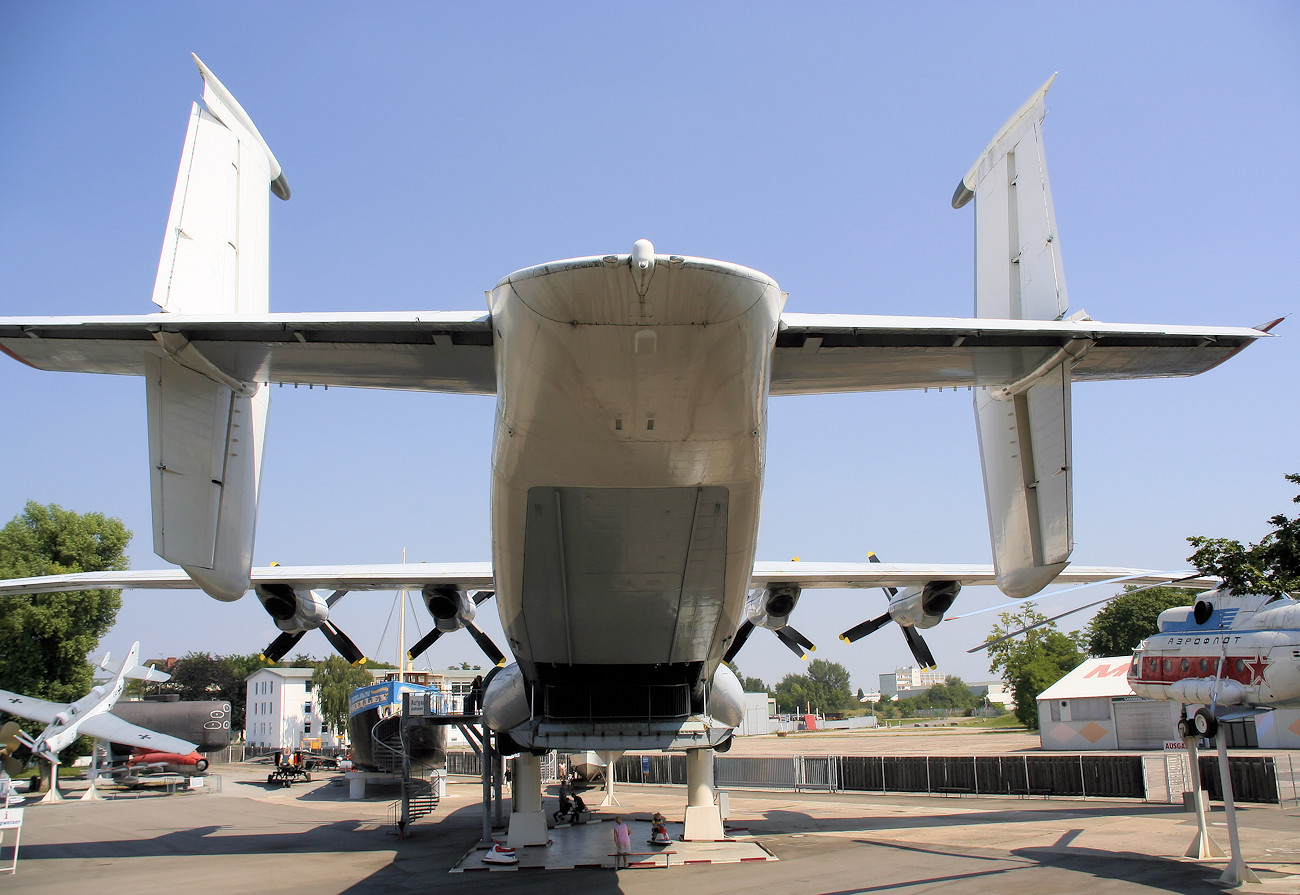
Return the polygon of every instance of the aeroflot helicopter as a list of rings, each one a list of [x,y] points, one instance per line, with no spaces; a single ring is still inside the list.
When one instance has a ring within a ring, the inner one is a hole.
[[[1300,602],[1288,595],[1234,594],[1224,587],[1204,595],[1194,606],[1167,609],[1158,617],[1159,632],[1143,641],[1135,650],[1127,679],[1136,695],[1201,706],[1189,720],[1185,709],[1179,724],[1179,734],[1213,737],[1221,721],[1233,720],[1282,707],[1300,707]]]

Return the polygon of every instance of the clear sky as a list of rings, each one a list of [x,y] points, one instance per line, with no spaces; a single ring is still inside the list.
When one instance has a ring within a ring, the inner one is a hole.
[[[294,198],[272,206],[273,311],[483,310],[483,293],[510,271],[557,258],[628,251],[643,236],[661,252],[719,258],[765,271],[789,293],[788,311],[967,316],[972,308],[972,212],[948,207],[953,188],[1000,124],[1055,70],[1044,134],[1072,307],[1103,321],[1253,325],[1300,310],[1295,267],[1300,253],[1300,7],[1289,3],[1010,3],[314,4],[119,3],[0,4],[0,315],[146,314],[187,116],[202,87],[188,54],[195,51],[241,100],[283,164]],[[1194,533],[1257,540],[1296,493],[1282,475],[1298,470],[1297,321],[1222,367],[1196,379],[1078,385],[1073,392],[1076,563],[1182,568]],[[487,498],[492,399],[383,392],[290,389],[273,392],[256,563],[387,562],[488,560]],[[990,562],[970,395],[932,392],[773,399],[760,560],[862,561],[870,548],[890,562]],[[128,378],[42,373],[0,362],[0,520],[19,513],[27,499],[120,516],[134,532],[132,564],[153,569],[143,382]],[[255,652],[277,633],[253,595],[232,606],[176,591],[129,594],[105,646],[122,652],[138,638],[146,655]],[[881,592],[806,592],[792,621],[865,689],[911,657],[893,627],[846,647],[837,633],[884,610]],[[395,659],[395,633],[379,642],[394,596],[350,594],[333,615],[366,652]],[[965,655],[997,618],[984,615],[927,633],[942,668],[973,681],[989,677],[984,660]],[[803,666],[766,632],[757,632],[738,659],[742,672],[772,681]],[[433,667],[482,658],[464,633],[440,641]],[[956,609],[999,603],[996,590],[964,591]],[[329,646],[313,632],[300,647],[322,657]],[[493,611],[484,626],[504,644]]]

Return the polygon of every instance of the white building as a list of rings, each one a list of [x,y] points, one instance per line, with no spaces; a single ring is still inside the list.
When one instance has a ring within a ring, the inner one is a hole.
[[[326,730],[319,712],[319,702],[311,681],[315,669],[269,667],[257,670],[246,678],[246,713],[245,740],[248,745],[288,750],[303,748],[332,748],[339,744],[334,733]]]
[[[896,669],[894,673],[879,675],[879,692],[886,697],[898,696],[903,697],[916,695],[946,681],[948,677],[947,673],[934,670],[926,670],[916,666],[904,666]]]

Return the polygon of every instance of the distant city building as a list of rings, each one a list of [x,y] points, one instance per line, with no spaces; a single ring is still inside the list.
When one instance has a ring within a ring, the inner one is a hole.
[[[916,666],[899,667],[894,673],[879,675],[879,688],[881,699],[914,697],[923,694],[936,685],[945,683],[949,676],[946,672],[935,670],[926,670]],[[1002,680],[976,683],[962,682],[978,697],[987,698],[990,704],[996,704],[1007,710],[1014,708],[1014,698]]]
[[[894,673],[879,675],[879,690],[882,695],[888,697],[898,696],[904,698],[917,695],[928,690],[932,687],[946,682],[948,673],[935,670],[926,670],[916,666],[904,666],[896,669]]]

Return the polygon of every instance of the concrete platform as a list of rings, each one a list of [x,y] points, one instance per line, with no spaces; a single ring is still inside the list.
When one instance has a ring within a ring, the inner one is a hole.
[[[534,870],[616,869],[612,828],[612,816],[595,818],[592,822],[570,825],[560,825],[551,829],[551,845],[517,848],[518,863],[513,865],[488,864],[482,860],[488,848],[480,843],[469,850],[450,870],[454,873],[482,871],[501,872]],[[778,860],[762,844],[743,831],[732,830],[729,840],[718,842],[681,842],[682,823],[668,823],[668,829],[674,844],[660,847],[649,845],[650,814],[638,815],[627,811],[622,815],[632,829],[632,856],[628,869],[686,868],[694,865],[773,861]]]
[[[266,787],[266,764],[221,765],[222,791],[113,793],[102,801],[78,802],[77,782],[67,783],[68,802],[27,807],[17,874],[0,877],[3,893],[130,892],[134,895],[237,891],[244,895],[296,892],[395,895],[441,893],[460,895],[661,895],[666,881],[692,895],[777,891],[802,893],[959,892],[963,895],[1038,895],[1049,892],[1113,895],[1223,892],[1216,880],[1226,863],[1182,858],[1195,833],[1194,817],[1173,806],[1083,799],[952,798],[854,793],[803,793],[730,790],[730,823],[739,841],[752,843],[778,859],[717,864],[702,843],[708,864],[678,863],[660,872],[612,869],[610,824],[592,823],[578,834],[591,836],[599,866],[542,869],[526,852],[522,873],[465,872],[482,832],[479,783],[453,783],[436,812],[418,821],[399,840],[390,821],[393,797],[350,801],[343,777],[284,787]],[[1252,806],[1238,809],[1245,859],[1264,882],[1242,890],[1271,895],[1300,892],[1300,809]],[[678,836],[682,788],[619,786],[620,809],[596,809],[596,818],[622,814],[634,820],[634,843],[647,839],[650,812],[663,811]],[[1210,816],[1216,838],[1227,840],[1220,807]],[[5,835],[0,866],[7,866],[12,838]],[[579,849],[576,837],[562,848]]]

